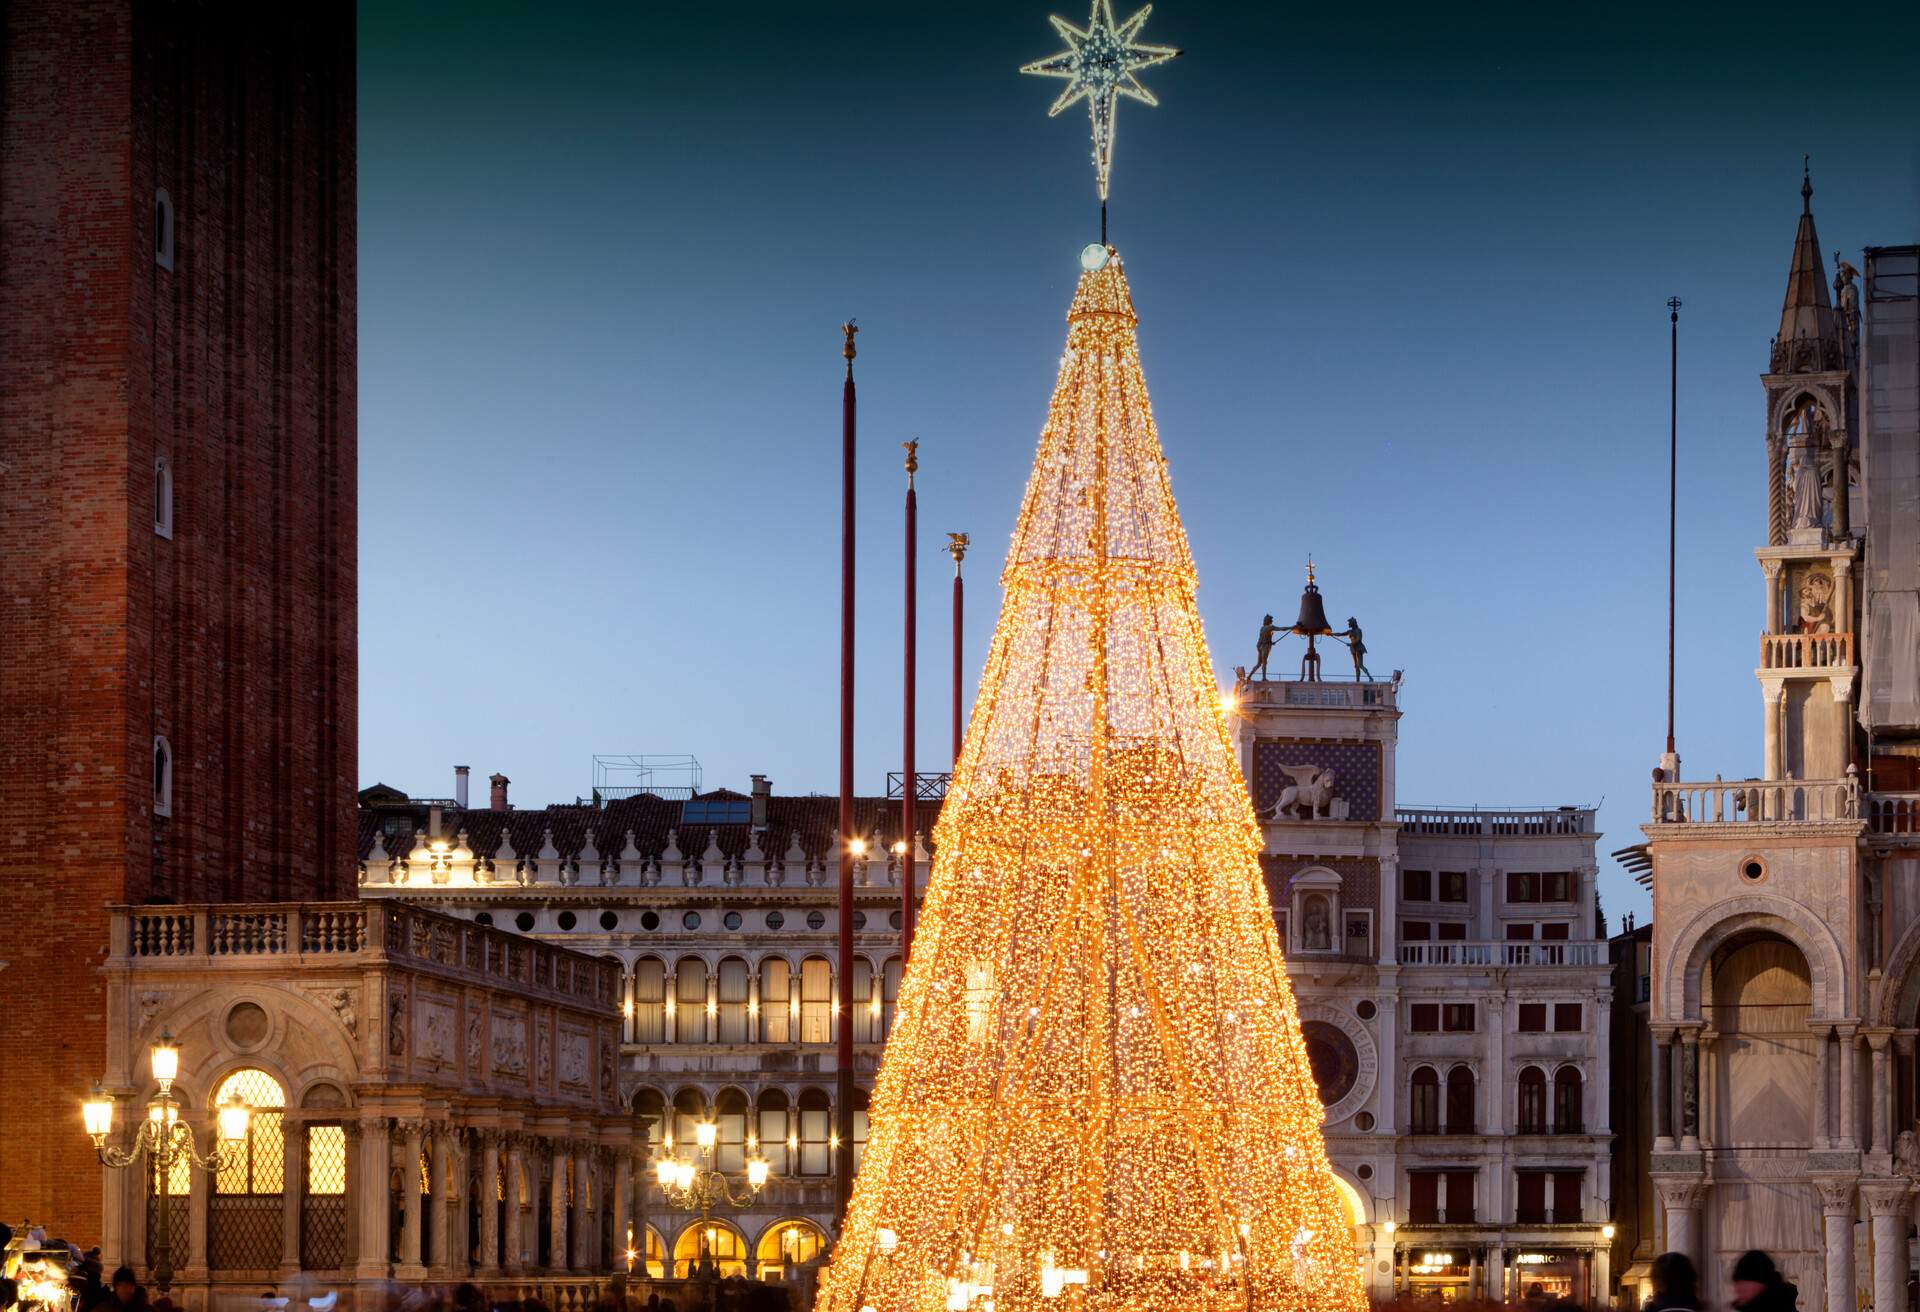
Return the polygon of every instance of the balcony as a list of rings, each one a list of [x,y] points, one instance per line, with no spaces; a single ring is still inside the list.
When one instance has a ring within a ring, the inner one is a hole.
[[[1897,835],[1920,834],[1920,792],[1876,792],[1868,796],[1868,816],[1870,832],[1880,835]]]
[[[1764,671],[1787,670],[1825,671],[1851,668],[1855,663],[1853,633],[1808,634],[1804,633],[1779,634],[1762,634],[1760,638],[1760,668]]]
[[[1459,941],[1402,943],[1399,947],[1399,963],[1408,966],[1490,967],[1571,966],[1590,967],[1607,965],[1604,943],[1592,942],[1524,941]]]
[[[1403,832],[1428,836],[1499,837],[1577,836],[1594,834],[1594,811],[1586,808],[1571,807],[1500,810],[1411,806],[1396,808],[1395,817]]]
[[[1790,822],[1844,822],[1860,819],[1859,785],[1852,779],[1832,780],[1754,780],[1701,783],[1655,781],[1653,785],[1652,824],[1727,825]]]

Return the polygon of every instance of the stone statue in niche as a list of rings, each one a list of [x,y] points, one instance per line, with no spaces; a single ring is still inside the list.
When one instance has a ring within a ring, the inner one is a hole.
[[[1809,448],[1796,444],[1789,448],[1787,474],[1789,497],[1789,526],[1793,529],[1816,529],[1822,526],[1824,518],[1824,500],[1821,477]]]
[[[1896,1136],[1893,1152],[1895,1172],[1911,1179],[1920,1179],[1920,1141],[1912,1130],[1903,1130]]]
[[[1331,951],[1331,918],[1327,897],[1315,893],[1307,898],[1303,909],[1302,946],[1306,951]]]
[[[1835,632],[1832,602],[1834,583],[1830,575],[1822,571],[1810,571],[1803,580],[1798,590],[1798,608],[1797,631],[1806,634],[1830,634]]]
[[[1272,614],[1266,614],[1263,619],[1256,641],[1256,661],[1250,676],[1263,681],[1268,678],[1268,664],[1271,653],[1281,633],[1286,632],[1275,624]]]
[[[1858,270],[1835,252],[1834,299],[1842,315],[1850,338],[1857,335],[1860,318],[1857,284]]]
[[[1335,773],[1332,769],[1309,764],[1279,766],[1294,782],[1283,790],[1269,813],[1272,818],[1312,819],[1324,818],[1323,814],[1332,798]]]
[[[391,1055],[402,1056],[406,1053],[406,1024],[407,998],[404,986],[395,985],[389,996],[389,1050]]]

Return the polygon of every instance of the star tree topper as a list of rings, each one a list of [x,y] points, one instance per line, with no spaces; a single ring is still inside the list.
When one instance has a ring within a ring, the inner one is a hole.
[[[1052,117],[1084,98],[1089,104],[1099,196],[1104,204],[1108,196],[1110,168],[1118,97],[1125,96],[1155,107],[1158,99],[1134,76],[1138,71],[1170,60],[1182,53],[1176,48],[1135,41],[1152,8],[1146,5],[1122,24],[1115,24],[1111,0],[1093,0],[1087,28],[1082,30],[1056,15],[1049,20],[1069,48],[1063,52],[1022,66],[1020,73],[1066,79],[1069,84],[1049,109]]]

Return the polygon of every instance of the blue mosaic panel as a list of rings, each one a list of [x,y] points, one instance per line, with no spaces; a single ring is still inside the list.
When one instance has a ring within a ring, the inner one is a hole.
[[[1293,781],[1282,767],[1309,764],[1334,771],[1333,796],[1348,802],[1348,819],[1372,821],[1380,818],[1382,784],[1378,743],[1293,742],[1263,739],[1254,743],[1254,776],[1249,782],[1254,804],[1263,817]]]

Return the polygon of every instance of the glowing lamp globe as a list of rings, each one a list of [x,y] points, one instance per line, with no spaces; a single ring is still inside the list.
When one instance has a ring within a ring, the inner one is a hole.
[[[179,1051],[170,1034],[164,1034],[151,1050],[151,1074],[163,1090],[168,1089],[177,1076],[179,1061]]]
[[[110,1133],[112,1124],[113,1103],[96,1081],[89,1096],[83,1103],[83,1118],[87,1134],[98,1143]]]
[[[236,1096],[232,1095],[223,1100],[217,1109],[218,1134],[221,1141],[228,1144],[237,1143],[245,1139],[250,1121],[250,1108]]]
[[[663,1188],[671,1187],[677,1177],[676,1164],[671,1158],[662,1158],[656,1164],[656,1176],[658,1184]]]
[[[764,1187],[768,1180],[770,1168],[769,1164],[765,1159],[755,1158],[747,1163],[746,1172],[749,1186],[756,1190]]]
[[[696,1138],[698,1146],[703,1149],[713,1148],[717,1140],[717,1125],[712,1122],[701,1122],[696,1125]]]

